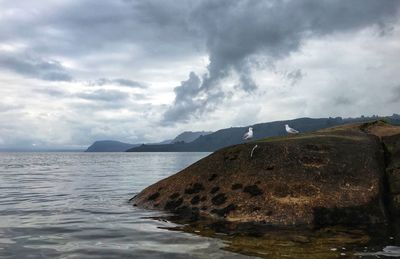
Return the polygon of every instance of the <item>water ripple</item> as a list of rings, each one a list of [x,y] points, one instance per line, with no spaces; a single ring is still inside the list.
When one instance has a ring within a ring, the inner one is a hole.
[[[141,210],[128,204],[128,199],[149,185],[178,171],[208,154],[206,153],[18,153],[0,153],[0,258],[240,258],[256,256],[272,258],[339,258],[343,252],[346,256],[372,257],[379,256],[393,257],[400,256],[398,238],[389,239],[384,234],[378,242],[373,243],[362,234],[355,234],[328,232],[322,234],[314,233],[305,237],[303,233],[291,233],[279,232],[266,234],[262,237],[216,233],[212,234],[209,229],[193,228],[181,223],[161,220],[166,214],[161,212]]]
[[[145,217],[159,216],[163,213],[146,211],[131,207],[127,201],[131,196],[152,183],[178,171],[206,155],[208,153],[173,154],[145,154],[121,153],[117,154],[109,153],[98,154],[76,153],[0,153],[0,258],[125,258],[163,257],[186,258],[188,254],[198,255],[194,257],[202,257],[205,253],[196,251],[213,247],[218,257],[230,254],[219,249],[220,241],[179,232],[171,232],[164,229],[175,224],[150,219]]]

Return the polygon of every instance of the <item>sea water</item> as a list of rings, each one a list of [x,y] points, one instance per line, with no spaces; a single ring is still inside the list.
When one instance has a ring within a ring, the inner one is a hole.
[[[341,257],[368,258],[399,256],[398,237],[394,234],[386,232],[375,237],[362,229],[328,229],[311,231],[289,230],[272,230],[260,235],[232,234],[222,233],[195,225],[182,224],[165,220],[166,213],[137,208],[128,203],[129,199],[147,186],[175,173],[204,157],[210,153],[0,153],[0,258],[238,258],[255,257],[278,258],[334,258]]]

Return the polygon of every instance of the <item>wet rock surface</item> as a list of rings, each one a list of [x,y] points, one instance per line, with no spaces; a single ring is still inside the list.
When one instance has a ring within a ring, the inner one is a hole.
[[[400,135],[395,135],[391,136],[383,137],[382,140],[386,154],[386,165],[387,163],[386,172],[387,182],[386,182],[389,195],[388,200],[389,205],[392,218],[393,217],[398,218],[400,215]]]
[[[150,209],[165,209],[192,220],[205,218],[230,222],[250,222],[278,226],[312,226],[368,224],[384,223],[390,220],[390,216],[400,212],[400,128],[382,122],[346,125],[319,131],[313,133],[268,139],[229,147],[218,151],[199,161],[178,173],[148,187],[131,200],[134,205]],[[250,158],[250,152],[257,143],[258,147]]]

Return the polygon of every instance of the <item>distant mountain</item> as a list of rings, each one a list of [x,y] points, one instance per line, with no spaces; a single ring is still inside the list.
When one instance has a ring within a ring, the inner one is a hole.
[[[89,146],[85,152],[123,152],[131,148],[133,148],[139,146],[139,144],[130,144],[117,141],[109,140],[105,140],[101,141],[97,141],[95,142],[90,146]]]
[[[87,148],[85,152],[124,152],[131,148],[133,148],[141,145],[143,144],[132,144],[111,140],[105,140],[101,141],[95,141],[92,145]],[[149,143],[145,145],[156,145],[169,144],[173,141],[170,139],[157,143]]]
[[[124,143],[119,141],[109,140],[104,140],[100,141],[97,141],[87,148],[85,152],[124,152],[132,148],[137,147],[144,144],[134,144]],[[189,132],[184,132],[180,134],[174,139],[165,140],[161,142],[155,143],[147,143],[146,146],[151,146],[156,145],[156,146],[168,144],[176,142],[190,142],[202,135],[206,135],[210,133],[205,131],[195,132],[191,132],[187,131]]]
[[[47,147],[39,147],[35,148],[27,147],[1,147],[0,150],[0,152],[44,152],[82,152],[84,151],[83,147],[82,149],[75,148],[61,148],[55,147],[57,148]]]
[[[235,127],[222,129],[210,134],[203,136],[201,136],[189,143],[179,142],[162,145],[145,145],[145,144],[126,150],[129,152],[212,152],[221,148],[241,143],[243,142],[242,137],[245,132],[247,132],[249,126],[244,127]],[[320,118],[316,119],[310,118],[302,118],[291,120],[263,123],[252,125],[254,134],[254,140],[269,137],[287,135],[284,125],[287,124],[301,132],[310,132],[325,128],[343,124],[367,121],[381,118],[395,124],[400,124],[400,119],[398,115],[394,114],[393,116],[385,117],[378,117],[380,116],[352,118],[342,119],[341,117],[331,118]]]
[[[201,131],[195,132],[189,131],[185,131],[177,136],[177,137],[170,142],[171,143],[183,142],[188,143],[193,141],[198,138],[198,137],[207,135],[213,133],[210,131]]]
[[[156,144],[168,144],[172,143],[173,140],[171,139],[167,139],[169,140],[164,140],[164,141],[157,143],[153,143]]]

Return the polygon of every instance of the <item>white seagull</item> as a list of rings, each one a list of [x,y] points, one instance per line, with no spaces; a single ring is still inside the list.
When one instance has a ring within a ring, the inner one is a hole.
[[[253,138],[253,128],[251,127],[250,126],[248,132],[245,133],[243,137],[243,140],[249,140]]]
[[[292,134],[297,134],[300,132],[296,130],[288,126],[290,125],[286,124],[285,127],[287,133]]]

